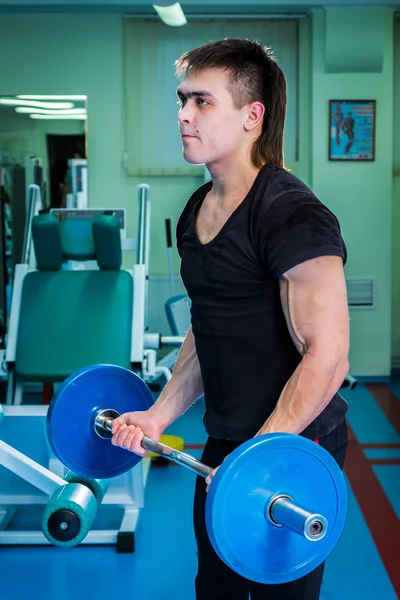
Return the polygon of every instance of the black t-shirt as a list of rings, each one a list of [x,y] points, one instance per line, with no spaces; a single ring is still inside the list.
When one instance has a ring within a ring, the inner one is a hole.
[[[231,440],[244,441],[254,436],[273,410],[285,385],[301,361],[301,357],[290,337],[280,298],[279,277],[289,269],[304,261],[323,255],[337,255],[346,260],[346,250],[337,219],[325,205],[319,201],[306,185],[286,170],[265,165],[260,171],[247,196],[228,219],[217,235],[207,244],[201,244],[195,230],[195,219],[202,202],[212,187],[212,181],[202,185],[190,198],[179,219],[177,227],[177,246],[181,259],[181,276],[191,301],[192,328],[203,381],[206,410],[204,417],[205,428],[209,436]],[[302,434],[315,440],[326,435],[342,422],[347,409],[347,402],[337,393],[327,407]]]

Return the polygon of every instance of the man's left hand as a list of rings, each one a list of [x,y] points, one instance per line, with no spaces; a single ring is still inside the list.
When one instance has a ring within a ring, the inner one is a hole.
[[[211,484],[212,480],[214,477],[216,473],[219,468],[220,467],[218,467],[214,469],[206,479],[206,485],[207,483],[206,492],[208,492],[210,484]]]

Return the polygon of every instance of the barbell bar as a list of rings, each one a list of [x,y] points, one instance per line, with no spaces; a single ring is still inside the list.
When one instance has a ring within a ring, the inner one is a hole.
[[[296,533],[305,537],[312,542],[322,538],[326,535],[328,525],[327,520],[323,515],[317,514],[297,505],[290,497],[283,495],[272,497],[266,505],[264,512],[265,518],[275,525],[287,527]],[[214,469],[206,465],[192,456],[172,448],[145,435],[141,443],[144,448],[165,458],[178,465],[188,468],[204,478],[208,477]],[[95,425],[96,433],[101,437],[105,437],[102,431],[112,433],[112,425],[113,419],[121,415],[112,409],[99,411],[95,418]],[[115,413],[112,419],[110,413]]]
[[[219,467],[212,481],[207,495],[205,519],[208,535],[216,553],[229,567],[247,579],[266,584],[284,583],[304,576],[320,565],[332,552],[340,538],[346,521],[347,509],[347,492],[343,474],[333,457],[319,445],[301,436],[282,433],[275,433],[254,438],[241,444],[230,453]],[[50,445],[61,462],[74,472],[93,479],[112,478],[128,471],[140,462],[142,457],[110,443],[113,418],[126,412],[147,411],[153,404],[153,397],[145,382],[136,374],[124,368],[112,365],[94,365],[71,375],[62,385],[50,403],[47,418],[47,432]],[[193,457],[145,437],[142,443],[145,448],[192,470],[204,478],[213,470]]]

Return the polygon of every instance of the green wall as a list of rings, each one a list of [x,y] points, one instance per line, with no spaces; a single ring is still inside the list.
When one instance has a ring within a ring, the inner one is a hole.
[[[394,119],[393,134],[394,140],[393,197],[392,220],[392,311],[392,362],[396,367],[400,367],[400,234],[399,236],[400,228],[400,17],[395,19],[395,26],[394,30],[395,38],[394,90]]]
[[[361,9],[314,11],[311,19],[302,19],[300,25],[300,51],[299,162],[288,167],[314,189],[320,199],[337,212],[350,253],[346,273],[349,277],[373,277],[376,281],[376,307],[372,310],[351,311],[351,370],[355,375],[380,376],[390,373],[391,333],[391,221],[393,178],[393,14],[389,9]],[[91,207],[122,206],[128,209],[128,235],[135,236],[138,178],[126,176],[124,168],[125,135],[124,126],[124,62],[123,23],[121,17],[48,17],[2,16],[0,23],[0,36],[3,48],[13,48],[12,53],[0,53],[1,94],[86,94],[88,98],[88,178],[89,200]],[[327,160],[328,137],[328,101],[339,98],[376,99],[378,110],[376,161],[372,163],[332,163]],[[175,222],[188,196],[202,181],[202,177],[158,178],[148,177],[145,182],[151,185],[152,205],[151,256],[150,273],[157,274],[167,273],[164,230],[164,219],[169,217]],[[357,23],[357,27],[346,27],[349,22]],[[133,260],[133,256],[127,255],[126,264]]]
[[[373,310],[351,310],[351,350],[350,357],[351,371],[356,375],[381,376],[390,374],[391,354],[391,230],[393,139],[393,11],[386,9],[363,9],[320,10],[314,13],[311,121],[312,133],[312,187],[320,198],[336,212],[341,223],[349,254],[346,277],[374,278],[376,285],[376,304]],[[377,105],[376,157],[375,162],[329,162],[327,157],[328,139],[328,104],[330,99],[376,99]],[[376,28],[375,36],[382,43],[370,46],[370,32]],[[343,58],[345,52],[350,57],[351,71]],[[357,27],[346,28],[349,23],[357,23]],[[339,31],[340,23],[347,25]],[[364,51],[370,60],[365,60]]]

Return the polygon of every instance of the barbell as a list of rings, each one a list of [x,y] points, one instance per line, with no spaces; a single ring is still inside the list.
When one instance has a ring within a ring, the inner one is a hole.
[[[206,502],[206,525],[209,538],[218,556],[232,569],[247,579],[266,584],[283,583],[297,579],[309,573],[322,563],[334,549],[341,536],[347,516],[347,490],[342,472],[333,457],[319,445],[301,436],[283,433],[276,433],[256,437],[240,445],[222,463],[211,483]],[[147,410],[153,405],[153,398],[146,384],[138,375],[124,368],[112,365],[95,365],[76,372],[66,379],[50,403],[47,418],[47,433],[50,445],[58,459],[72,471],[83,477],[96,479],[111,478],[126,472],[139,463],[141,457],[110,443],[112,420],[122,413]],[[188,454],[173,449],[145,436],[142,442],[143,447],[193,471],[205,478],[214,470]]]

